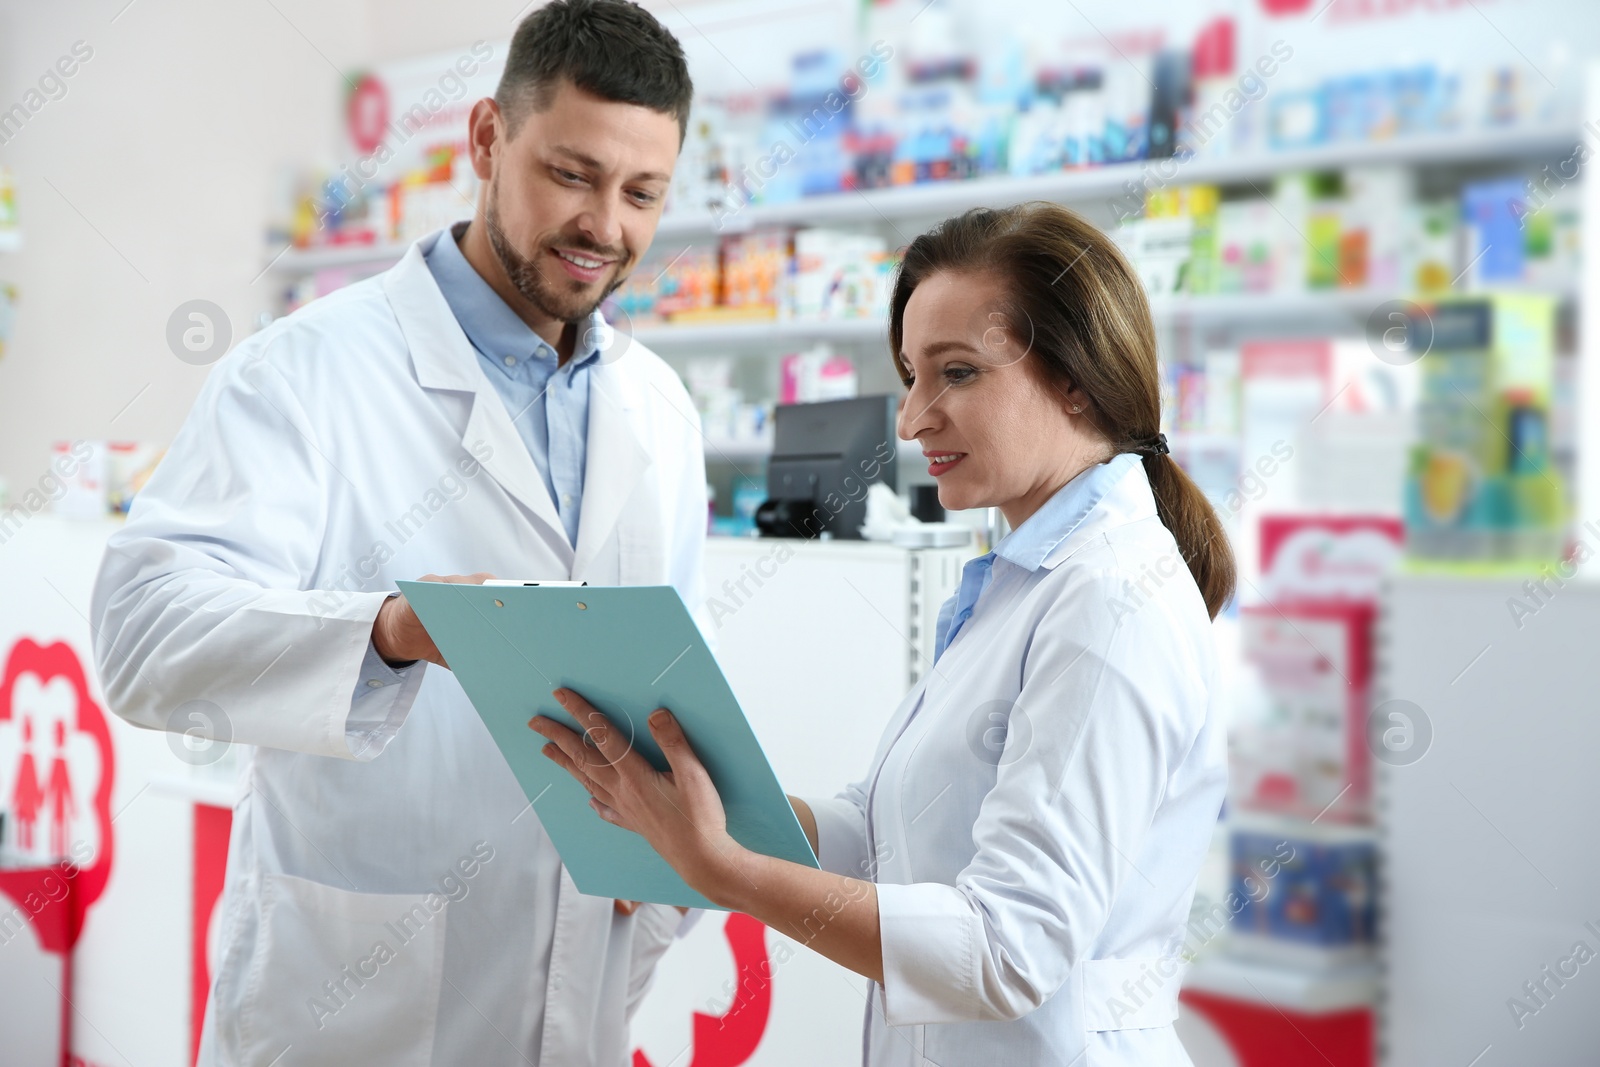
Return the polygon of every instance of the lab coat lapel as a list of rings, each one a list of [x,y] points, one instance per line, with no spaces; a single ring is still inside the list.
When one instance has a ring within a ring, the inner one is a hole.
[[[547,538],[562,556],[571,551],[563,525],[547,489],[502,400],[485,375],[475,352],[424,262],[423,253],[438,234],[413,244],[399,264],[385,275],[383,285],[407,342],[419,383],[424,389],[470,393],[473,397],[471,412],[461,435],[462,444],[480,460],[484,470],[549,530]]]
[[[574,575],[582,574],[594,561],[622,519],[627,504],[652,460],[633,425],[643,406],[639,384],[619,364],[599,362],[591,368],[588,437],[583,502],[573,568]],[[620,574],[613,580],[624,581],[626,577]],[[664,536],[665,531],[657,530],[655,536]]]

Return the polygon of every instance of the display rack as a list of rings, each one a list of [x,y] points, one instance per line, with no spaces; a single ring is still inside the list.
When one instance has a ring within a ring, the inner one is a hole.
[[[810,197],[782,204],[754,205],[729,215],[720,223],[710,214],[683,210],[662,218],[656,238],[709,238],[763,226],[787,224],[849,223],[882,225],[895,219],[948,216],[974,206],[997,206],[1035,199],[1075,203],[1142,192],[1147,187],[1202,183],[1240,185],[1269,180],[1281,173],[1383,163],[1429,165],[1545,157],[1571,153],[1579,134],[1567,123],[1445,134],[1420,134],[1382,141],[1260,153],[1237,157],[1153,160],[1088,168],[1032,177],[998,177],[930,183]],[[392,264],[410,247],[404,242],[272,251],[267,269],[279,274],[302,274],[330,268]]]

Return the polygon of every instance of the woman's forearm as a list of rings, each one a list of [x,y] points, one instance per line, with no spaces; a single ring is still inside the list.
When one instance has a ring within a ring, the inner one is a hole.
[[[846,968],[881,983],[883,966],[876,887],[870,882],[827,872],[746,851],[735,872],[726,878],[712,899],[724,906],[750,915],[781,934],[793,939]]]
[[[819,851],[819,834],[814,814],[809,806],[804,800],[790,795],[788,799],[814,854]]]

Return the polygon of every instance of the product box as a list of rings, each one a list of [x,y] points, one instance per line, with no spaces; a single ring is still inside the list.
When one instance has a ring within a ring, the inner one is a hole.
[[[1227,946],[1231,954],[1330,967],[1346,966],[1370,957],[1376,941],[1376,842],[1370,829],[1286,824],[1269,828],[1246,824],[1231,829],[1230,840],[1233,891],[1243,906],[1233,916]]]
[[[819,344],[809,351],[785,355],[780,361],[779,404],[789,404],[851,398],[857,396],[859,383],[856,368],[850,359],[837,353],[828,344]]]
[[[1260,586],[1267,601],[1279,605],[1318,603],[1356,603],[1376,605],[1383,581],[1399,567],[1405,531],[1399,519],[1387,516],[1333,515],[1266,515],[1261,520]]]
[[[1374,606],[1357,602],[1311,602],[1246,606],[1240,609],[1242,650],[1248,670],[1246,707],[1230,736],[1230,793],[1237,807],[1310,819],[1357,821],[1370,815],[1370,760],[1364,720],[1369,709]]]
[[[788,299],[784,302],[783,317],[801,320],[886,317],[893,262],[881,237],[819,229],[807,229],[795,233],[792,271],[788,280]]]
[[[105,517],[108,510],[107,476],[108,472],[107,450],[103,441],[57,442],[52,445],[52,476],[59,486],[51,495],[53,515],[75,519],[93,519]]]
[[[720,275],[718,249],[710,246],[691,246],[671,260],[655,280],[655,311],[658,316],[671,320],[678,315],[706,310],[718,304]]]
[[[1461,209],[1465,230],[1464,252],[1469,268],[1467,288],[1476,289],[1502,284],[1522,282],[1524,276],[1525,258],[1522,219],[1528,212],[1525,201],[1528,184],[1521,176],[1469,184],[1463,187]]]
[[[1423,319],[1408,326],[1414,337],[1431,338],[1431,348],[1423,361],[1417,439],[1408,462],[1404,506],[1408,555],[1416,559],[1437,561],[1544,562],[1560,557],[1570,504],[1560,471],[1552,461],[1549,437],[1551,392],[1554,378],[1556,299],[1541,295],[1497,295],[1491,297],[1442,301],[1422,308]]]
[[[127,515],[136,495],[146,484],[164,455],[164,449],[152,444],[133,442],[109,442],[106,447],[106,508],[111,514]]]
[[[4,283],[0,283],[0,357],[4,356],[14,328],[17,291],[15,287]]]
[[[1217,268],[1214,291],[1221,293],[1266,292],[1273,288],[1273,252],[1275,216],[1271,203],[1262,198],[1238,201],[1224,201],[1219,205],[1216,218],[1216,248]]]
[[[723,305],[776,315],[791,258],[793,241],[792,231],[787,229],[770,229],[723,237],[721,244],[721,301]]]

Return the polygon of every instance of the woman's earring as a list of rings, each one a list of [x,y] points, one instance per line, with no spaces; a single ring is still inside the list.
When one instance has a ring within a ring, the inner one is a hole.
[[[1081,413],[1081,406],[1075,405],[1070,408],[1070,413],[1075,414]]]

